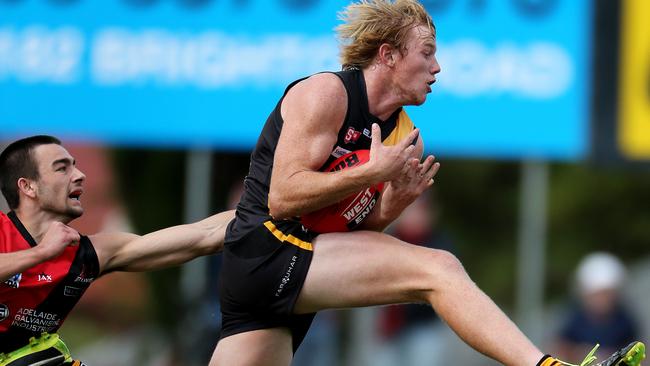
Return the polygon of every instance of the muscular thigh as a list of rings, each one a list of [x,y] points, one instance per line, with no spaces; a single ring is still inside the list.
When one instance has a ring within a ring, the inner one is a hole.
[[[342,308],[422,301],[425,292],[431,290],[431,278],[443,269],[435,267],[445,260],[436,260],[449,255],[444,252],[405,243],[386,234],[366,231],[359,231],[347,233],[334,233],[318,235],[313,244],[314,250],[310,268],[294,309],[295,313],[307,313],[329,308]]]
[[[288,329],[284,328],[271,328],[251,331],[237,334],[220,340],[216,348],[209,365],[212,366],[288,366],[292,358],[292,336]]]

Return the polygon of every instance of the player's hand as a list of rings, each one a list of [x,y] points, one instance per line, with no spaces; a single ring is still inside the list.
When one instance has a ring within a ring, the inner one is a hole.
[[[370,159],[367,165],[372,170],[375,182],[391,181],[398,178],[404,174],[405,168],[415,149],[413,142],[417,137],[419,133],[418,128],[411,131],[408,136],[392,146],[383,146],[381,139],[381,131],[378,124],[373,123],[372,130],[370,153]]]
[[[389,182],[389,186],[393,190],[395,195],[399,196],[403,200],[410,203],[417,198],[420,194],[434,183],[434,178],[440,167],[440,163],[435,162],[435,156],[429,155],[425,159],[421,164],[418,159],[410,158],[400,176]]]
[[[38,243],[37,248],[42,252],[44,257],[48,259],[54,258],[60,255],[67,246],[74,245],[78,245],[80,240],[80,234],[72,228],[60,222],[52,222],[42,240]]]

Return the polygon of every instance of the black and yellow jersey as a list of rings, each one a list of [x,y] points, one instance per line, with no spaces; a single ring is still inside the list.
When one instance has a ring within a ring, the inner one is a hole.
[[[283,120],[281,114],[281,104],[286,92],[305,78],[294,81],[287,87],[282,97],[266,121],[255,148],[251,155],[249,172],[244,181],[244,192],[237,207],[236,218],[230,223],[226,235],[226,242],[240,239],[254,228],[270,218],[268,206],[268,194],[275,151],[283,125]],[[385,145],[392,145],[399,141],[414,129],[414,125],[406,113],[402,108],[397,109],[387,120],[383,121],[372,115],[369,110],[366,88],[363,72],[357,69],[353,69],[333,73],[340,78],[344,85],[348,96],[348,108],[345,119],[339,132],[337,140],[328,159],[322,166],[326,166],[336,159],[352,151],[370,149],[371,141],[371,127],[373,123],[377,123],[381,126],[382,140]]]

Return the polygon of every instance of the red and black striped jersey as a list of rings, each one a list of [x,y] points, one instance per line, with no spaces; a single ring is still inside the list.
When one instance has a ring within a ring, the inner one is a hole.
[[[55,333],[62,324],[69,313],[89,286],[99,276],[99,263],[94,247],[87,236],[81,236],[80,245],[66,247],[60,256],[37,265],[13,276],[0,284],[0,352],[8,352],[27,344],[30,337],[39,335],[43,332]],[[0,212],[0,253],[9,253],[29,249],[37,244],[15,214],[11,212],[6,215]]]

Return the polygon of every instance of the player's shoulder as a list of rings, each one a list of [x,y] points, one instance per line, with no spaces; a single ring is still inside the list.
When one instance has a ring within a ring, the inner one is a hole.
[[[325,72],[315,74],[297,83],[288,93],[296,97],[308,99],[314,101],[330,101],[334,103],[341,103],[347,100],[347,93],[344,85],[341,79],[336,74],[329,72]]]
[[[106,271],[106,265],[113,257],[127,246],[127,244],[138,238],[139,236],[135,234],[123,232],[103,232],[90,235],[88,237],[95,251],[102,272]]]
[[[321,72],[312,75],[302,81],[305,82],[311,83],[316,85],[333,87],[334,88],[343,87],[343,83],[340,77],[333,72]]]
[[[92,244],[95,248],[106,249],[112,249],[116,250],[122,247],[131,241],[139,237],[138,235],[130,233],[122,232],[103,232],[89,235],[88,234],[88,238]]]
[[[5,237],[9,236],[11,231],[14,230],[14,226],[10,219],[5,213],[0,211],[0,244],[4,246],[4,242],[5,243],[9,241]]]
[[[6,247],[6,241],[5,236],[8,235],[4,232],[8,232],[9,226],[8,227],[9,220],[5,213],[4,213],[0,211],[0,252],[5,252],[7,248]]]
[[[0,225],[8,224],[10,223],[10,219],[9,219],[8,215],[1,211],[0,212]]]
[[[343,84],[336,74],[329,73],[320,73],[303,80],[289,90],[282,103],[281,111],[285,126],[302,130],[309,129],[313,131],[318,128],[321,133],[327,133],[323,129],[323,124],[331,127],[332,131],[338,130],[343,122],[348,106],[347,93]]]

